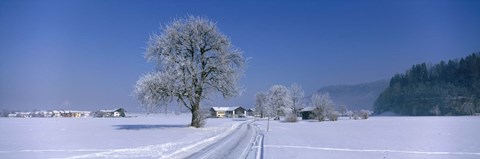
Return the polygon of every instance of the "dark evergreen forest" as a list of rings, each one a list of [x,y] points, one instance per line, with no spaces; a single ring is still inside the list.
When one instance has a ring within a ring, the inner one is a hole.
[[[463,58],[454,60],[444,61],[434,65],[430,65],[425,63],[415,65],[403,74],[397,74],[391,78],[389,86],[385,91],[383,91],[374,103],[374,114],[380,114],[388,111],[403,115],[470,115],[480,112],[480,53],[475,53]]]

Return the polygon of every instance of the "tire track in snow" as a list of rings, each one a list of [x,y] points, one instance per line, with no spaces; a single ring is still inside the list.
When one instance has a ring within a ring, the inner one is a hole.
[[[184,158],[185,154],[193,153],[195,150],[199,149],[224,137],[228,135],[238,128],[241,123],[235,123],[230,127],[225,130],[221,133],[210,137],[199,140],[192,140],[190,139],[185,141],[165,143],[166,144],[151,145],[133,148],[111,149],[106,149],[103,151],[95,153],[67,157],[68,159],[91,158]],[[173,148],[177,151],[170,152]]]
[[[233,133],[234,130],[238,129],[239,125],[243,125],[241,124],[237,124],[239,123],[232,125],[232,127],[226,131],[220,134],[210,138],[202,140],[196,143],[180,149],[168,155],[162,156],[162,158],[185,158],[186,155],[185,154],[181,155],[181,153],[190,153],[193,151],[197,150],[205,145],[208,146],[208,144],[214,143],[216,141],[220,140],[226,136],[227,136],[232,133]]]
[[[338,148],[318,147],[303,146],[299,146],[279,145],[264,145],[264,148],[285,148],[306,149],[322,150],[327,151],[339,151],[360,152],[378,152],[382,153],[386,152],[393,153],[399,153],[416,154],[437,155],[480,155],[480,153],[478,152],[452,152],[432,151],[415,151],[399,150],[379,149],[358,149]]]
[[[248,154],[250,155],[246,157],[249,159],[253,159],[251,158],[259,159],[263,159],[263,146],[264,134],[258,132],[260,131],[258,125],[256,125],[257,134],[255,138],[254,145],[253,144],[252,149],[256,149],[255,156]]]
[[[257,129],[252,128],[253,121],[249,121],[241,124],[234,132],[222,138],[217,142],[210,145],[191,155],[185,158],[190,158],[194,159],[201,158],[246,158],[251,150],[252,145],[257,135]]]

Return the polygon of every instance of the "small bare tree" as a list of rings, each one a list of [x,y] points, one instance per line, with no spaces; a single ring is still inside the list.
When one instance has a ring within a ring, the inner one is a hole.
[[[341,116],[346,116],[348,111],[348,109],[345,105],[341,105],[339,109],[339,112]]]
[[[349,109],[346,113],[346,115],[350,118],[348,119],[352,119],[352,118],[354,114],[354,112],[350,110]]]
[[[275,119],[278,120],[280,119],[280,116],[283,116],[287,114],[292,113],[293,110],[291,98],[289,91],[285,86],[281,85],[273,85],[270,89],[268,95],[268,105],[270,108],[275,114],[276,115]]]
[[[352,117],[354,120],[358,120],[360,117],[360,112],[356,110],[354,111],[353,112]]]
[[[314,94],[311,98],[311,102],[314,107],[315,107],[314,111],[319,121],[325,121],[325,118],[326,120],[328,114],[333,111],[333,106],[334,108],[333,102],[330,98],[329,94],[327,93],[317,93],[319,94]]]
[[[327,118],[331,121],[337,121],[340,114],[338,111],[332,111],[328,113]]]
[[[290,114],[287,114],[285,118],[285,122],[297,122],[298,120],[297,115],[293,113],[288,113]]]
[[[431,109],[430,112],[432,114],[436,116],[440,116],[441,114],[441,112],[438,105],[437,105]]]
[[[141,103],[149,108],[153,108],[161,105],[166,106],[173,101],[176,101],[190,110],[192,114],[191,126],[198,128],[202,126],[201,102],[210,94],[215,93],[220,93],[227,99],[236,96],[239,92],[239,87],[237,87],[237,83],[243,71],[245,61],[240,50],[234,48],[227,36],[220,32],[215,23],[203,17],[190,16],[178,19],[165,26],[161,33],[151,35],[146,52],[145,56],[148,61],[153,61],[157,62],[157,66],[156,70],[141,77],[137,82],[134,90],[134,94]]]
[[[260,118],[264,118],[264,116],[266,116],[268,112],[268,103],[267,94],[266,94],[262,92],[258,92],[255,96],[255,113],[261,116],[260,117]]]
[[[298,83],[293,83],[290,87],[290,93],[293,109],[293,114],[295,114],[296,115],[298,110],[303,107],[304,103],[304,92],[301,85],[297,84]]]
[[[360,118],[363,119],[368,119],[371,113],[370,111],[366,110],[360,110],[359,113]]]

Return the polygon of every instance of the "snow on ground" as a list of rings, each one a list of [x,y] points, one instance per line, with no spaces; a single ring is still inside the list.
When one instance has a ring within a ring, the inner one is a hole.
[[[141,115],[135,118],[0,118],[0,158],[179,158],[188,157],[198,151],[205,152],[212,144],[224,139],[234,139],[225,137],[231,135],[241,127],[248,128],[244,120],[220,119],[208,119],[206,127],[198,129],[189,127],[190,115]],[[391,158],[440,158],[444,159],[455,158],[480,158],[480,139],[477,134],[480,129],[480,117],[372,117],[367,120],[352,120],[344,119],[334,122],[301,121],[297,123],[286,123],[278,121],[270,121],[270,131],[266,132],[267,120],[257,120],[253,124],[259,126],[264,136],[264,158],[366,158],[370,159]],[[249,132],[250,136],[242,138],[253,138],[249,129],[240,129],[244,132]],[[247,133],[236,133],[237,136],[243,136]]]
[[[227,135],[237,126],[244,121],[228,119],[208,119],[206,127],[200,129],[189,127],[188,126],[192,117],[188,114],[176,115],[171,114],[169,115],[162,114],[158,115],[142,115],[132,118],[0,118],[0,154],[1,158],[112,158],[116,157],[125,158],[176,158],[193,153],[198,149],[217,141],[222,137]]]
[[[334,122],[301,121],[297,123],[287,123],[276,121],[270,121],[270,131],[266,133],[267,120],[254,122],[260,126],[265,136],[264,141],[264,157],[277,159],[286,158],[339,158],[343,159],[350,158],[387,159],[391,158],[395,159],[414,158],[439,158],[443,159],[466,158],[480,158],[480,139],[477,134],[480,130],[480,117],[372,117],[367,120],[352,120],[344,119]]]

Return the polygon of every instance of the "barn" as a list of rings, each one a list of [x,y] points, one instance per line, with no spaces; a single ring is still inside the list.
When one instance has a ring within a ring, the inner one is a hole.
[[[302,120],[314,119],[316,116],[314,112],[315,107],[307,107],[303,108],[300,112],[302,117]]]

